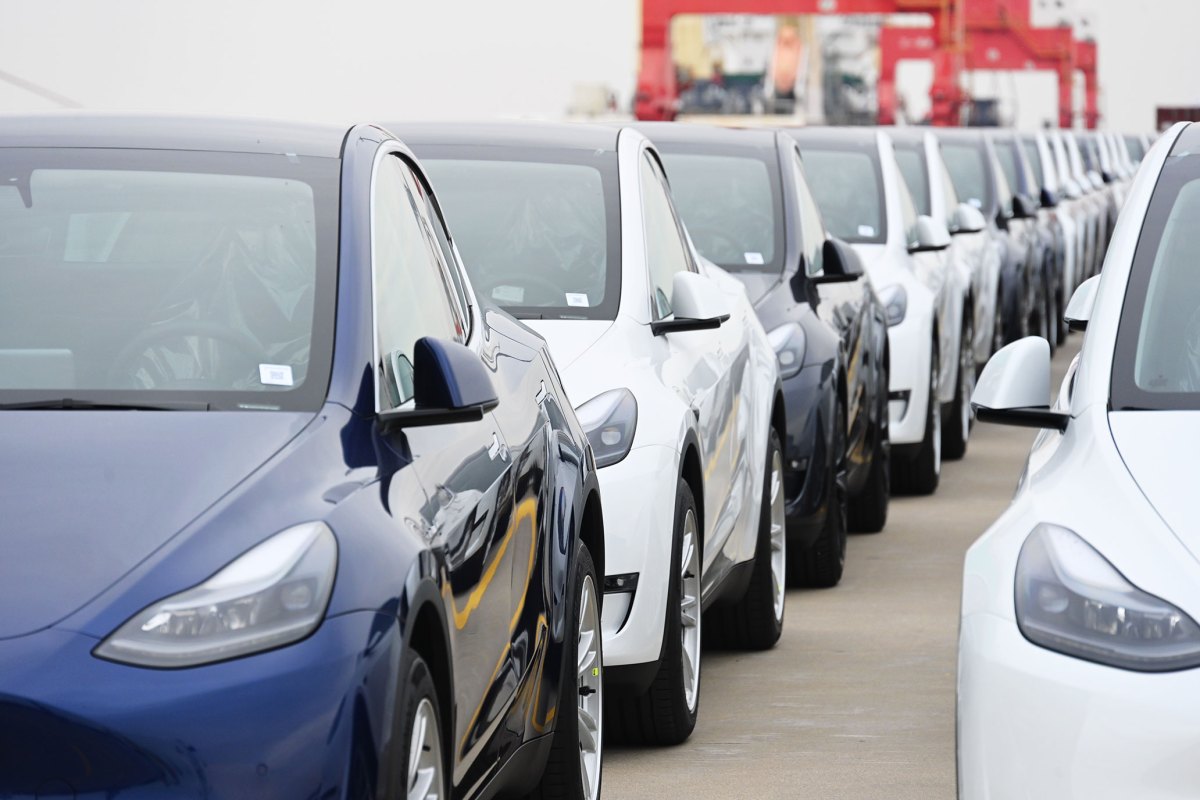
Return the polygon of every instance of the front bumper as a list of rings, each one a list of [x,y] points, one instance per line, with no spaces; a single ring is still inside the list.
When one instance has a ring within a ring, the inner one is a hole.
[[[393,618],[362,611],[327,619],[310,638],[285,648],[223,663],[176,670],[145,669],[108,662],[90,654],[98,640],[82,634],[52,629],[0,642],[0,797],[38,796],[148,798],[253,798],[346,797],[350,756],[356,746],[378,764],[372,736],[355,739],[373,723],[360,717],[395,689],[386,680],[373,687],[367,679],[368,666],[400,651],[398,628]]]
[[[1177,799],[1196,797],[1200,779],[1200,670],[1153,674],[1132,672],[1086,662],[1034,646],[1023,637],[1013,620],[983,611],[964,616],[960,632],[958,700],[959,704],[958,761],[961,799],[1038,798],[1102,800],[1106,798]]]
[[[924,439],[928,404],[930,400],[930,379],[932,330],[920,324],[919,317],[910,316],[899,324],[888,329],[890,356],[889,391],[889,428],[890,440],[893,445],[918,444]]]
[[[637,574],[634,592],[606,592],[602,614],[605,665],[620,666],[656,661],[660,658],[671,563],[677,490],[679,478],[678,456],[674,449],[659,444],[634,448],[621,462],[598,470],[605,531],[605,569],[608,576]]]

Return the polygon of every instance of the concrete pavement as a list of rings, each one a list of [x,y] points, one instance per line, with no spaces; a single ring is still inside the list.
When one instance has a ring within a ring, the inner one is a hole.
[[[955,796],[955,668],[962,557],[966,549],[1009,503],[1036,431],[977,423],[964,460],[944,465],[940,488],[933,497],[892,499],[887,527],[881,534],[850,536],[845,576],[837,589],[789,591],[784,636],[774,650],[764,653],[706,652],[703,659],[701,708],[698,726],[688,743],[671,749],[610,747],[605,754],[603,789],[607,800],[634,798],[758,798],[842,800],[946,800]],[[1054,390],[1081,340],[1077,334],[1056,356]]]

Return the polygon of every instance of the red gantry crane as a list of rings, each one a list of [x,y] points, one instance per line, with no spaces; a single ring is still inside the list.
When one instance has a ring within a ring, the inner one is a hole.
[[[671,19],[682,14],[865,14],[926,13],[933,19],[929,28],[884,29],[881,38],[882,73],[878,90],[881,122],[893,122],[896,104],[895,63],[912,57],[934,61],[931,120],[934,125],[951,126],[960,124],[962,106],[967,100],[959,79],[965,69],[1022,69],[1030,67],[1059,71],[1060,121],[1071,122],[1071,88],[1075,69],[1084,72],[1087,87],[1085,119],[1090,128],[1096,125],[1096,53],[1094,43],[1074,41],[1070,28],[1034,28],[1029,21],[1029,0],[643,0],[641,63],[635,100],[635,115],[641,120],[670,120],[676,116],[679,90],[670,45]]]

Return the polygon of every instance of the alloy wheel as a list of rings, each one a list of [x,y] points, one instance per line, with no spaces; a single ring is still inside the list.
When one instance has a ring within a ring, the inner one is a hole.
[[[775,620],[783,619],[786,588],[786,575],[785,571],[786,559],[785,500],[782,490],[782,455],[777,449],[772,458],[770,481],[770,498],[771,510],[770,523],[771,567],[772,574]]]
[[[422,698],[415,713],[409,741],[407,800],[442,800],[445,785],[440,732],[436,713],[432,703],[428,698]]]
[[[960,372],[961,398],[962,431],[965,440],[969,431],[973,416],[971,405],[971,400],[976,384],[976,379],[973,352],[969,346],[961,348],[959,371]],[[966,341],[970,342],[974,334],[973,321],[968,317],[963,336]]]
[[[930,409],[930,416],[933,426],[934,472],[940,476],[941,461],[942,415],[938,395],[938,376],[940,364],[936,348],[932,354],[931,369],[931,378],[928,402]]]
[[[701,618],[700,595],[700,563],[698,545],[698,527],[694,511],[690,507],[685,516],[681,545],[680,574],[680,601],[683,680],[685,700],[689,712],[697,708],[700,671]]]
[[[593,578],[589,575],[584,578],[580,604],[577,649],[578,725],[580,772],[583,782],[583,797],[589,799],[599,796],[603,740],[603,673],[600,619]]]

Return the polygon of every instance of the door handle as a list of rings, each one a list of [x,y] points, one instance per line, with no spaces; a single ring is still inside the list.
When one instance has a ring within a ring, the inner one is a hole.
[[[488,449],[489,458],[494,461],[498,458],[503,461],[508,461],[508,449],[499,439],[497,434],[493,432],[492,437],[492,441]]]
[[[547,397],[548,392],[544,381],[539,381],[539,388],[535,396],[535,403],[540,405]]]

